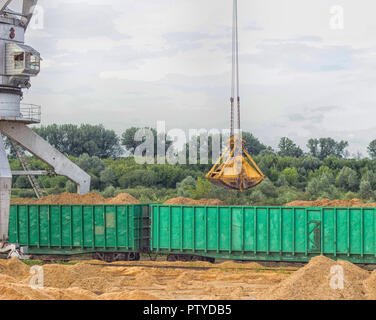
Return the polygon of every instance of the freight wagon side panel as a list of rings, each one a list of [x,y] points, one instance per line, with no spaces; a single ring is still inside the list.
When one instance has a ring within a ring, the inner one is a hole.
[[[273,207],[188,206],[151,205],[151,248],[154,253],[191,254],[223,259],[306,262],[315,255],[324,255],[334,259],[343,259],[358,263],[376,263],[376,208],[307,208]]]
[[[148,211],[148,206],[138,205],[12,205],[10,209],[9,236],[9,241],[27,247],[30,254],[73,254],[95,252],[141,252],[145,235],[143,220]]]

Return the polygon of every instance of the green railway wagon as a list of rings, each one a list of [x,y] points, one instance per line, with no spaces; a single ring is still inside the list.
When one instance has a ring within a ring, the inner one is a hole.
[[[376,208],[311,208],[275,207],[208,206],[181,206],[151,205],[151,252],[179,255],[194,255],[221,259],[298,262],[308,262],[313,256],[324,255],[333,259],[342,259],[357,263],[376,263]]]
[[[73,255],[91,253],[117,253],[125,255],[129,253],[139,253],[147,246],[149,230],[149,209],[148,205],[11,205],[10,210],[9,233],[9,242],[25,247],[27,254],[36,255]]]

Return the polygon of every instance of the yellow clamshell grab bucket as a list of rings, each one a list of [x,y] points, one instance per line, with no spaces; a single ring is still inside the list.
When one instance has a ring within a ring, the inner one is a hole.
[[[215,185],[231,189],[243,191],[254,187],[263,181],[265,177],[259,168],[245,149],[245,141],[235,136],[232,136],[229,141],[229,145],[226,150],[219,159],[208,174],[205,176],[209,181]],[[238,147],[234,144],[239,143]]]
[[[205,177],[213,184],[223,187],[242,191],[254,187],[263,181],[266,178],[248,153],[245,148],[245,141],[238,136],[234,134],[234,102],[235,90],[236,88],[237,98],[238,131],[241,132],[240,127],[240,100],[239,77],[239,66],[238,29],[237,6],[237,0],[234,0],[233,22],[232,53],[232,80],[231,105],[231,134],[226,151],[222,155],[211,170]]]

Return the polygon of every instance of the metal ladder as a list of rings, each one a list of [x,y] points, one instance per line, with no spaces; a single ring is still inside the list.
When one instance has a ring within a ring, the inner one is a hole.
[[[27,161],[24,150],[17,142],[10,139],[9,140],[10,142],[15,151],[18,158],[25,172],[31,172],[30,167]],[[42,198],[43,196],[43,192],[40,186],[35,177],[35,176],[31,175],[27,175],[29,181],[38,199]]]

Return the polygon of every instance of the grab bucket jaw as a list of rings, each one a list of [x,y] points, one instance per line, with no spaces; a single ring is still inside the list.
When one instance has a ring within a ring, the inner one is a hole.
[[[256,186],[266,178],[254,161],[245,149],[245,141],[235,136],[228,141],[229,146],[206,176],[206,179],[215,185],[235,190],[239,190],[241,191],[249,189]]]

